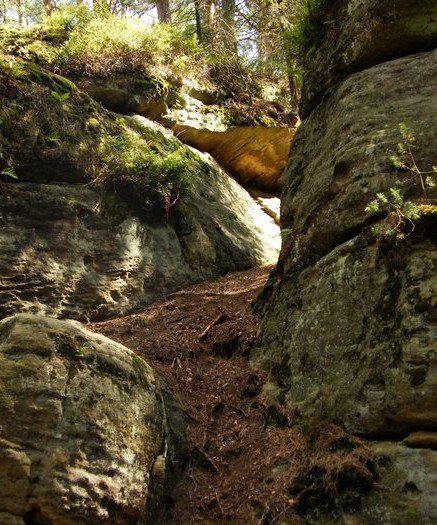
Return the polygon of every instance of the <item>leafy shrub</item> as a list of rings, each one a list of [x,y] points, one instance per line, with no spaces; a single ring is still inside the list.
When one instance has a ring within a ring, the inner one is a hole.
[[[82,4],[83,5],[67,5],[63,6],[59,9],[57,9],[48,17],[44,17],[43,30],[49,33],[59,33],[72,30],[73,28],[86,25],[91,19],[92,15],[90,10],[86,5]]]

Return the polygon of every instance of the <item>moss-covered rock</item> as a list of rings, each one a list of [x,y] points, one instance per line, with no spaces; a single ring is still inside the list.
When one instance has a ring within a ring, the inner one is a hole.
[[[435,131],[436,50],[392,59],[391,53],[379,56],[377,65],[356,61],[354,65],[360,70],[344,78],[335,75],[336,67],[341,68],[344,55],[336,56],[336,41],[331,47],[322,45],[314,63],[309,59],[309,71],[304,93],[311,92],[320,71],[327,71],[320,76],[327,88],[326,97],[317,107],[311,106],[294,138],[281,202],[281,227],[286,231],[277,268],[259,301],[264,313],[258,345],[253,354],[253,363],[269,371],[270,381],[265,392],[294,408],[304,424],[326,419],[343,424],[351,432],[364,435],[383,435],[390,433],[402,437],[413,430],[434,430],[437,425],[437,371],[435,326],[436,264],[437,258],[435,173],[437,142]],[[382,20],[400,20],[410,12],[424,21],[435,8],[435,2],[400,2],[395,14],[392,2],[350,2],[340,1],[326,2],[334,9],[349,10],[350,17],[339,18],[341,36],[349,51],[362,56],[390,38],[396,43],[398,38],[382,29]],[[350,23],[361,23],[356,14],[361,12],[363,23],[369,23],[368,32],[351,32]],[[434,18],[418,42],[428,42],[435,23]],[[410,157],[406,165],[392,157],[406,151]],[[432,177],[429,187],[422,185],[419,170]],[[418,213],[411,220],[404,212],[406,203]],[[410,128],[413,138],[409,143],[399,130]],[[398,196],[396,205],[384,199],[386,194]],[[418,49],[408,45],[400,53],[415,53]],[[368,206],[377,197],[385,205]],[[380,225],[387,225],[386,236],[381,234]],[[372,11],[360,11],[371,5]]]
[[[313,39],[307,42],[303,61],[305,70],[301,102],[301,116],[306,118],[312,110],[336,88],[342,80],[351,74],[381,63],[409,55],[434,49],[437,45],[437,6],[434,0],[366,0],[331,0],[322,2],[315,2],[320,12],[313,14],[315,27],[311,31]]]
[[[163,487],[158,485],[153,474],[161,462],[164,466],[170,459],[167,451],[172,449],[169,426],[160,386],[151,368],[126,348],[102,336],[91,333],[77,323],[30,315],[20,315],[0,321],[0,412],[3,423],[0,428],[0,515],[5,523],[65,523],[121,523],[156,523],[156,508],[149,508],[162,494]]]
[[[114,118],[101,111],[97,104],[84,94],[78,91],[73,83],[64,78],[46,71],[35,65],[4,57],[0,65],[0,145],[3,152],[1,163],[3,168],[7,165],[13,168],[20,180],[38,182],[60,181],[67,182],[83,182],[93,180],[93,169],[104,146],[105,137],[121,132]]]
[[[145,119],[137,118],[135,126],[148,134],[151,146],[157,150],[169,148],[169,143],[182,150],[183,156],[163,165],[157,175],[171,175],[177,169],[179,177],[189,166],[190,184],[189,196],[178,196],[178,206],[170,206],[167,221],[163,201],[157,200],[153,206],[148,199],[151,193],[147,177],[156,174],[145,167],[128,172],[119,157],[120,150],[114,149],[107,167],[125,178],[120,181],[114,179],[103,187],[91,187],[87,184],[38,184],[21,182],[5,185],[6,193],[0,200],[0,315],[8,315],[22,311],[40,312],[83,320],[100,319],[129,311],[141,304],[149,303],[165,294],[193,283],[219,276],[230,271],[273,263],[276,259],[280,241],[278,226],[254,202],[248,193],[206,156],[193,152],[174,139],[170,133]],[[138,167],[145,157],[135,157]]]

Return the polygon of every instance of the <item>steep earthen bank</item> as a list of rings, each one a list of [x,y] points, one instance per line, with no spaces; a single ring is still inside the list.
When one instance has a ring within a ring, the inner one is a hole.
[[[390,158],[399,153],[398,144],[404,141],[398,126],[405,122],[413,135],[412,158],[420,171],[429,172],[436,163],[437,140],[435,114],[437,73],[437,5],[433,2],[376,2],[369,0],[363,2],[337,1],[328,3],[321,18],[332,21],[321,28],[320,44],[307,55],[302,104],[304,119],[295,136],[282,199],[281,226],[291,232],[285,239],[278,264],[257,306],[264,312],[259,341],[252,355],[252,363],[268,371],[269,381],[264,394],[285,404],[305,423],[328,420],[343,424],[350,432],[371,438],[391,436],[399,440],[414,431],[437,431],[437,378],[435,297],[437,292],[436,193],[433,187],[422,188],[419,175],[411,169],[398,170]],[[407,451],[398,441],[389,452],[375,444],[375,454],[385,457],[393,470],[410,471],[403,484],[383,475],[380,486],[390,487],[392,496],[364,500],[359,523],[432,523],[437,517],[437,508],[430,498],[433,488],[432,474],[425,474],[419,456],[425,454],[435,466],[436,451]],[[390,236],[378,235],[373,227],[397,208],[388,204],[366,211],[366,206],[380,194],[389,192],[401,181],[402,202],[411,201],[425,210],[412,226],[406,221],[404,232],[394,230]],[[410,481],[416,492],[413,497],[404,497]]]

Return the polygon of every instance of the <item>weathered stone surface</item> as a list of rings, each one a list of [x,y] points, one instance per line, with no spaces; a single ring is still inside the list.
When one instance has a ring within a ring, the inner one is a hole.
[[[305,57],[305,72],[301,103],[301,114],[305,119],[314,107],[342,80],[350,74],[378,64],[412,54],[434,49],[437,45],[437,3],[433,0],[339,0],[328,3],[318,18],[319,27],[317,33],[321,40],[317,45],[311,42],[312,47]]]
[[[422,196],[422,192],[418,178],[396,171],[389,157],[397,153],[397,145],[400,140],[399,123],[405,122],[412,130],[416,138],[414,154],[417,165],[425,172],[436,162],[437,138],[435,131],[435,109],[437,86],[437,50],[385,63],[349,77],[328,100],[317,108],[298,130],[293,141],[290,163],[285,175],[285,189],[282,197],[281,226],[293,229],[293,235],[289,236],[283,250],[289,252],[285,263],[286,269],[305,266],[323,256],[339,244],[357,234],[363,226],[376,218],[377,213],[370,215],[365,211],[366,204],[373,200],[377,193],[392,187],[397,179],[406,180],[406,197]],[[428,189],[426,199],[436,198],[436,192]]]
[[[0,514],[3,524],[40,523],[53,525],[108,524],[135,524],[147,513],[147,500],[156,491],[150,479],[157,463],[167,461],[161,454],[168,438],[166,416],[160,387],[150,367],[128,349],[102,336],[91,333],[75,322],[23,314],[0,321],[0,443]]]
[[[151,119],[155,119],[165,114],[168,108],[167,103],[170,91],[170,87],[154,79],[130,79],[106,80],[100,79],[88,80],[90,79],[82,80],[77,83],[80,89],[99,102],[106,108],[117,113],[124,114],[130,114],[134,113],[139,114]]]
[[[204,155],[201,160],[210,167],[197,177],[190,200],[170,217],[170,223],[150,224],[140,219],[114,194],[105,195],[84,185],[41,185],[22,183],[10,186],[9,193],[0,197],[0,315],[4,316],[23,311],[40,312],[59,317],[68,317],[82,320],[99,319],[125,312],[142,303],[149,303],[165,294],[195,282],[225,274],[230,271],[275,263],[280,243],[279,229],[271,218],[256,205],[248,193]]]
[[[212,131],[205,129],[197,129],[187,126],[175,124],[170,126],[181,141],[202,151],[210,153],[218,163],[222,166],[243,186],[271,192],[279,195],[283,185],[282,176],[287,160],[294,132],[287,128],[245,127],[239,127],[231,128],[225,131]]]
[[[434,242],[427,241],[407,243],[403,246],[379,247],[367,236],[362,235],[338,247],[311,267],[283,278],[268,305],[268,312],[261,325],[262,340],[252,359],[255,364],[269,370],[273,393],[285,401],[307,420],[329,419],[343,423],[350,432],[360,434],[401,433],[418,428],[437,429],[437,358],[435,304],[437,292],[437,253]]]
[[[408,122],[416,137],[414,155],[417,165],[424,171],[434,164],[437,145],[433,110],[437,88],[436,51],[385,63],[349,77],[329,99],[312,112],[295,135],[281,208],[281,225],[292,233],[285,235],[277,272],[266,291],[267,311],[261,326],[261,339],[254,356],[255,363],[269,370],[271,382],[267,389],[297,409],[305,419],[328,417],[344,424],[350,432],[372,434],[437,428],[437,395],[435,298],[437,291],[437,249],[435,214],[399,245],[378,241],[369,233],[369,224],[382,218],[381,212],[367,213],[364,208],[378,193],[392,187],[397,179],[406,178],[405,198],[420,198],[435,204],[435,191],[429,189],[424,197],[417,177],[396,172],[388,158],[395,153],[400,138],[398,122]]]
[[[430,525],[437,522],[437,502],[435,496],[437,489],[437,452],[425,449],[421,450],[413,450],[393,442],[374,443],[371,447],[380,465],[378,469],[380,474],[380,479],[372,492],[362,499],[360,511],[354,520],[349,523],[356,525]]]
[[[430,448],[437,451],[437,432],[431,432],[421,431],[419,432],[413,432],[407,436],[404,440],[404,444],[410,447],[415,448]]]

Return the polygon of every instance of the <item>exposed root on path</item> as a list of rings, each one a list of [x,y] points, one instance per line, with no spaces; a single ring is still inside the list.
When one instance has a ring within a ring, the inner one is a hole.
[[[176,490],[171,524],[187,525],[206,524],[262,525],[284,522],[290,525],[304,523],[302,517],[315,512],[338,512],[339,503],[347,512],[359,503],[359,495],[370,488],[373,476],[368,451],[358,439],[351,437],[337,427],[327,424],[304,433],[293,425],[293,415],[278,406],[267,406],[260,395],[265,377],[249,367],[248,357],[258,326],[258,319],[251,313],[250,304],[266,281],[269,268],[232,274],[216,282],[198,285],[173,294],[163,301],[149,307],[139,314],[96,324],[90,327],[122,343],[148,361],[160,373],[188,416],[189,463],[183,479]]]

